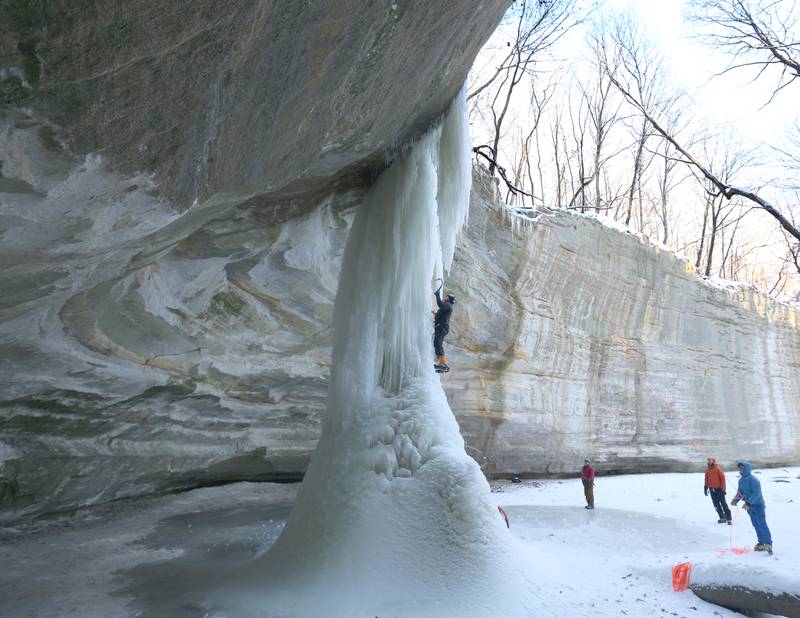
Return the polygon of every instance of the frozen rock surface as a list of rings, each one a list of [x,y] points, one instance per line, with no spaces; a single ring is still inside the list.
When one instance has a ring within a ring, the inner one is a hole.
[[[330,323],[341,249],[358,199],[397,148],[425,132],[457,93],[478,50],[499,21],[510,0],[467,3],[325,1],[144,2],[4,2],[0,27],[0,380],[0,518],[233,479],[299,478],[318,436],[330,360]]]
[[[775,593],[746,586],[721,584],[717,585],[692,584],[691,589],[693,593],[705,601],[742,612],[755,612],[791,618],[800,618],[800,596],[787,593]]]
[[[524,568],[512,553],[510,536],[490,498],[489,486],[477,463],[465,453],[464,442],[431,360],[430,275],[451,261],[456,234],[469,209],[471,163],[468,142],[466,92],[462,91],[442,122],[395,160],[369,191],[356,216],[345,249],[334,314],[334,339],[330,382],[322,432],[286,526],[268,554],[229,577],[210,596],[209,610],[246,616],[262,614],[335,617],[395,615],[400,607],[404,616],[522,616],[536,601]]]
[[[774,595],[796,595],[800,569],[800,539],[796,534],[796,506],[800,493],[800,468],[763,470],[761,475],[776,552],[773,557],[754,552],[737,555],[730,547],[752,546],[756,537],[744,510],[734,509],[734,527],[719,526],[710,500],[697,491],[704,479],[700,473],[617,476],[598,479],[596,511],[583,510],[583,493],[578,480],[525,481],[519,485],[495,480],[491,498],[506,509],[510,519],[510,561],[529,576],[529,582],[508,596],[521,596],[534,589],[538,597],[527,611],[495,614],[515,618],[546,616],[593,618],[600,616],[694,616],[700,618],[740,618],[741,614],[707,602],[688,592],[674,593],[671,583],[671,567],[678,562],[691,561],[694,581],[719,585],[739,585]],[[0,527],[0,560],[14,568],[0,569],[3,616],[33,618],[114,618],[146,616],[235,618],[244,615],[234,611],[204,612],[208,591],[232,570],[247,569],[269,548],[282,529],[297,492],[298,484],[239,483],[167,495],[98,505],[73,512]],[[487,616],[485,612],[453,612],[451,607],[431,605],[426,616]],[[407,598],[403,598],[377,616],[409,615]],[[223,605],[229,611],[239,599],[232,595]],[[254,615],[271,616],[265,611]]]
[[[48,519],[0,528],[0,558],[15,568],[0,570],[0,579],[4,592],[0,614],[11,617],[50,618],[77,616],[84,618],[126,618],[136,616],[196,617],[204,614],[197,604],[209,586],[216,584],[227,570],[247,563],[271,546],[284,526],[297,490],[298,484],[239,483],[176,494],[100,505]]]

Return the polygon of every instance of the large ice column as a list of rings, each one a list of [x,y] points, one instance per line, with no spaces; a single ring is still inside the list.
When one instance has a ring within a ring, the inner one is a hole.
[[[463,440],[433,366],[430,275],[451,263],[456,236],[465,219],[469,200],[470,156],[463,92],[441,124],[412,146],[383,173],[369,193],[354,222],[344,256],[334,315],[335,336],[327,412],[322,433],[287,526],[274,546],[254,566],[237,598],[265,610],[293,615],[419,615],[488,615],[497,609],[496,594],[511,583],[506,562],[500,559],[509,540],[496,508],[489,501],[489,487],[477,464],[465,453]]]

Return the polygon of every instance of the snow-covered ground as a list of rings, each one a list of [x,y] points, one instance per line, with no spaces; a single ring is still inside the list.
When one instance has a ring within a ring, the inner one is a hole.
[[[586,511],[580,480],[534,481],[515,485],[506,482],[494,483],[493,497],[508,513],[513,536],[520,540],[520,551],[536,559],[539,582],[560,601],[549,606],[565,616],[702,616],[739,615],[702,601],[690,592],[672,592],[671,569],[675,563],[691,561],[693,581],[738,583],[748,587],[800,595],[800,468],[780,468],[757,471],[767,503],[767,521],[772,533],[775,551],[773,557],[761,552],[736,553],[732,549],[752,549],[757,540],[746,511],[732,507],[733,526],[719,524],[710,498],[703,495],[703,474],[655,474],[598,478],[595,487],[596,510]],[[735,493],[738,473],[726,473],[729,502]]]
[[[752,586],[800,589],[800,536],[797,531],[800,508],[800,467],[759,471],[776,552],[773,556],[751,552],[737,556],[730,547],[752,548],[756,539],[745,511],[734,508],[734,526],[718,525],[710,499],[702,495],[702,474],[674,474],[598,477],[595,490],[597,509],[586,512],[579,480],[529,481],[522,484],[494,483],[492,497],[510,515],[512,556],[525,569],[539,601],[528,615],[567,618],[586,616],[670,617],[735,616],[740,615],[707,603],[690,592],[674,593],[671,586],[671,566],[677,562],[692,561],[697,576],[733,581],[738,577]],[[22,526],[0,528],[0,574],[0,616],[28,618],[74,616],[85,618],[144,616],[201,616],[206,591],[231,569],[244,567],[271,545],[283,525],[298,486],[242,483],[178,494],[105,505]],[[727,473],[730,498],[737,474]],[[406,615],[401,606],[380,617]]]

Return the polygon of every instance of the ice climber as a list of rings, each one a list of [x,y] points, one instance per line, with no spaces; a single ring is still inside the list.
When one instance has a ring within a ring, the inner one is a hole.
[[[444,302],[441,297],[441,284],[438,289],[434,292],[438,309],[435,313],[434,322],[434,349],[437,361],[434,365],[435,370],[440,373],[449,371],[449,367],[447,364],[443,346],[443,342],[449,331],[449,323],[455,302],[455,296],[448,293]]]
[[[757,535],[757,543],[754,548],[755,551],[768,551],[771,555],[773,550],[771,534],[766,522],[765,511],[765,502],[762,494],[760,482],[752,473],[752,465],[746,461],[739,461],[737,466],[741,475],[738,484],[738,492],[730,504],[735,507],[739,500],[744,500],[743,508],[747,511]]]
[[[730,510],[727,505],[725,496],[726,492],[726,480],[724,472],[716,462],[714,458],[710,457],[707,460],[707,466],[705,473],[704,493],[706,496],[711,495],[713,505],[719,517],[718,523],[723,523],[732,524],[732,519]]]
[[[583,485],[585,498],[587,503],[585,508],[590,510],[594,509],[594,500],[593,489],[595,477],[595,471],[589,459],[585,459],[581,472],[581,478]]]

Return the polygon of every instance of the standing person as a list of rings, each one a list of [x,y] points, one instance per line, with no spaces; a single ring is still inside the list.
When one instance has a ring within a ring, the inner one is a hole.
[[[726,480],[724,472],[719,465],[716,464],[715,458],[709,457],[707,460],[707,467],[705,471],[704,495],[708,496],[710,491],[713,505],[719,517],[718,523],[726,523],[732,526],[732,519],[730,510],[727,505],[725,496],[726,492]]]
[[[747,511],[757,535],[757,543],[754,548],[755,551],[766,551],[771,554],[773,553],[771,534],[766,522],[765,511],[765,502],[762,494],[760,482],[752,473],[752,465],[746,461],[741,461],[736,464],[741,475],[738,484],[738,492],[730,504],[735,507],[740,499],[744,500],[743,508]]]
[[[583,485],[585,498],[587,503],[585,508],[590,510],[594,509],[594,500],[593,489],[595,477],[595,471],[589,460],[585,458],[581,473],[581,478]]]
[[[434,365],[435,370],[440,373],[449,371],[449,366],[447,365],[443,345],[444,338],[449,332],[449,323],[455,302],[455,296],[452,294],[447,294],[446,300],[443,301],[441,297],[441,284],[435,293],[435,297],[438,308],[435,314],[434,321],[434,350],[437,357],[437,361]]]

